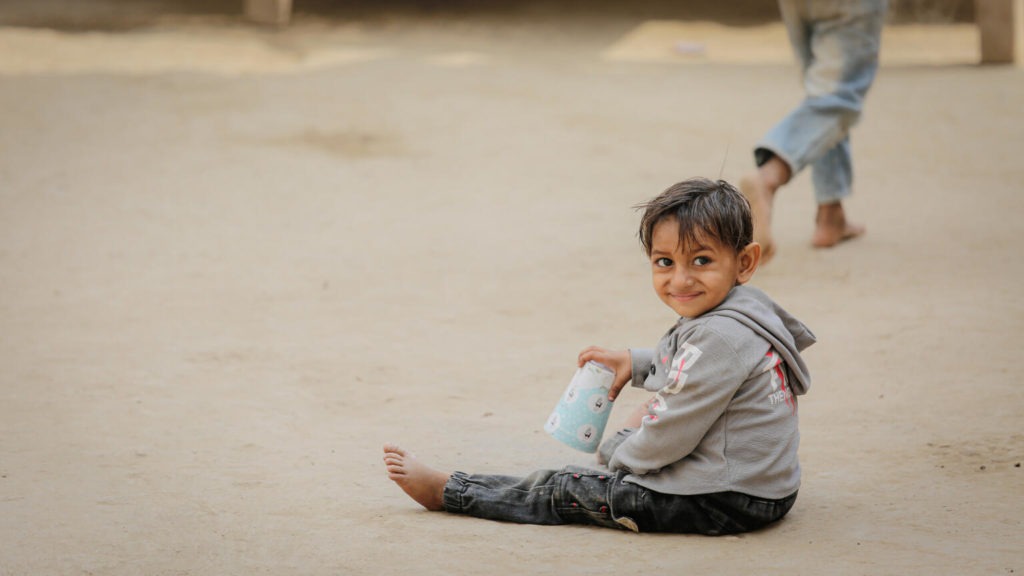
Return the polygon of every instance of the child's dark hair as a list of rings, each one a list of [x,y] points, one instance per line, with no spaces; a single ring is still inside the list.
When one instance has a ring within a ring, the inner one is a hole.
[[[639,230],[640,242],[647,256],[651,255],[654,227],[665,218],[674,218],[678,221],[680,242],[684,245],[692,245],[709,238],[714,239],[738,253],[752,241],[753,231],[750,206],[747,200],[735,187],[723,180],[714,181],[704,178],[692,178],[673,185],[647,203],[635,207],[644,211]]]

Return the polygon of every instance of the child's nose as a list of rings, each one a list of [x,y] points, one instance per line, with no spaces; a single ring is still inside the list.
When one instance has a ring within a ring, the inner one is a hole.
[[[673,283],[675,286],[684,287],[693,283],[693,277],[685,267],[679,267],[673,276]]]

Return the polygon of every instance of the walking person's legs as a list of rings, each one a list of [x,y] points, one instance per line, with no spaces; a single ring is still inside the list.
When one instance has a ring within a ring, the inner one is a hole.
[[[751,203],[754,214],[755,239],[762,244],[768,257],[775,251],[771,230],[771,211],[776,191],[808,165],[812,166],[815,194],[819,207],[816,228],[811,244],[820,247],[830,246],[863,233],[863,227],[846,222],[841,200],[850,194],[852,181],[852,163],[850,155],[849,132],[860,116],[864,99],[877,71],[881,28],[884,23],[886,0],[780,0],[779,5],[796,56],[801,65],[806,96],[800,105],[773,127],[755,149],[757,171],[741,179],[741,187]]]

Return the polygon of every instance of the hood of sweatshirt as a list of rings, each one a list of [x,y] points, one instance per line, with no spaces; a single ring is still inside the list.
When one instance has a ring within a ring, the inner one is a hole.
[[[709,311],[704,315],[717,315],[732,318],[748,327],[767,340],[782,357],[794,378],[795,382],[791,382],[791,390],[798,395],[804,394],[809,390],[811,382],[809,371],[799,353],[816,342],[816,338],[809,328],[790,314],[759,289],[749,286],[738,286],[733,288],[725,300],[717,307]]]

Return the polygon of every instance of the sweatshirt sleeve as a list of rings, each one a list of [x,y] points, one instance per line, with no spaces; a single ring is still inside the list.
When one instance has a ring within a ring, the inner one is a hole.
[[[666,383],[657,393],[652,404],[652,413],[646,417],[638,430],[627,438],[614,452],[607,466],[612,470],[625,469],[636,474],[654,472],[687,456],[695,449],[715,422],[724,414],[735,393],[745,380],[747,371],[737,354],[725,339],[715,331],[705,326],[696,329],[680,344],[669,368]]]
[[[649,375],[654,356],[654,349],[635,348],[629,350],[632,364],[631,373],[631,382],[633,387],[642,387],[646,379]]]

